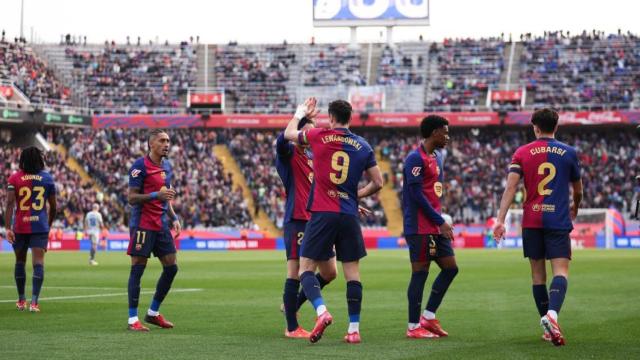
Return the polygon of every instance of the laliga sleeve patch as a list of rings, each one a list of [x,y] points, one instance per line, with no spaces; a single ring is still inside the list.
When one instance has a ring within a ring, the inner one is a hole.
[[[413,167],[411,171],[412,175],[415,177],[419,176],[421,171],[421,167],[417,166],[418,167]]]

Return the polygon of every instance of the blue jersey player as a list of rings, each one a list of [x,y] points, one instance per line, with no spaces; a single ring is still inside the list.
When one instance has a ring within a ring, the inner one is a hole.
[[[318,318],[309,338],[313,344],[321,338],[326,327],[332,323],[333,319],[327,308],[321,295],[320,285],[314,273],[317,266],[332,259],[334,246],[337,259],[343,263],[343,271],[347,284],[347,298],[349,318],[349,328],[344,340],[349,343],[360,343],[359,325],[362,296],[362,285],[360,281],[359,260],[367,255],[358,218],[358,200],[376,193],[382,188],[383,180],[372,149],[366,141],[349,130],[352,108],[348,102],[341,100],[331,102],[328,109],[330,125],[329,129],[313,129],[298,131],[298,124],[303,117],[313,117],[318,111],[316,107],[317,102],[314,98],[310,98],[297,108],[296,112],[285,131],[285,138],[301,145],[309,145],[313,154],[313,163],[314,177],[308,206],[312,214],[305,229],[300,256],[300,280],[305,293],[316,310]],[[358,184],[365,171],[371,180],[365,187],[358,189]]]
[[[285,139],[283,133],[278,136],[276,143],[276,168],[285,188],[286,194],[286,203],[284,219],[284,238],[287,261],[287,278],[284,286],[283,305],[287,326],[284,337],[309,339],[310,333],[298,325],[297,314],[300,307],[307,299],[304,291],[298,292],[300,286],[299,275],[299,259],[300,247],[307,223],[311,215],[307,209],[307,205],[313,177],[312,155],[309,147],[297,145]],[[320,264],[319,271],[316,275],[321,289],[336,277],[336,263],[334,255],[329,262]],[[304,131],[314,128],[313,120],[304,117],[298,125],[298,130]]]
[[[418,148],[409,153],[404,163],[402,200],[404,233],[409,249],[412,273],[407,292],[409,320],[406,337],[418,339],[448,336],[447,332],[440,326],[435,314],[442,301],[445,294],[458,272],[457,264],[451,243],[453,236],[452,226],[442,217],[440,199],[443,195],[444,172],[442,154],[436,150],[446,147],[449,139],[447,120],[441,116],[431,115],[423,119],[420,126],[420,132],[423,139]],[[421,317],[420,312],[425,284],[432,260],[436,262],[441,271],[434,281],[429,299]]]
[[[140,281],[146,266],[148,259],[152,253],[159,259],[163,267],[151,305],[144,319],[148,323],[164,328],[172,328],[173,324],[165,319],[159,312],[160,305],[169,291],[174,278],[178,270],[176,262],[176,249],[170,229],[170,223],[178,236],[181,229],[180,222],[172,208],[171,201],[176,195],[176,191],[171,188],[172,173],[170,164],[166,158],[169,152],[170,142],[169,136],[165,131],[155,129],[151,131],[148,141],[149,147],[149,154],[136,160],[129,171],[129,181],[128,202],[132,206],[130,221],[130,240],[127,254],[131,256],[131,269],[128,286],[129,312],[128,329],[134,331],[150,331],[139,321],[137,312],[140,290]]]
[[[533,296],[541,318],[540,322],[544,331],[543,338],[557,346],[565,345],[564,337],[558,324],[558,314],[565,298],[568,282],[569,263],[571,258],[571,244],[569,235],[573,228],[572,221],[576,217],[582,198],[582,186],[579,161],[575,149],[555,139],[559,117],[556,111],[549,109],[542,109],[535,112],[532,117],[532,122],[536,140],[517,149],[513,156],[494,231],[495,241],[500,241],[504,236],[505,230],[504,223],[507,212],[514,198],[519,180],[523,177],[526,194],[523,210],[522,232],[524,256],[530,260],[533,285]],[[550,260],[553,273],[553,277],[548,293],[546,285],[546,268],[545,259]],[[573,194],[570,204],[570,187]]]
[[[56,194],[54,181],[50,174],[44,170],[45,166],[42,152],[37,147],[28,147],[21,152],[19,160],[19,170],[10,176],[8,180],[7,199],[5,214],[5,222],[7,239],[13,247],[16,259],[14,275],[18,293],[17,310],[24,311],[26,307],[25,291],[26,275],[25,265],[28,250],[31,249],[33,270],[32,283],[32,296],[29,308],[30,312],[40,312],[38,299],[44,278],[44,257],[46,252],[50,227],[55,217],[57,205],[55,195]],[[47,212],[46,203],[50,204]]]

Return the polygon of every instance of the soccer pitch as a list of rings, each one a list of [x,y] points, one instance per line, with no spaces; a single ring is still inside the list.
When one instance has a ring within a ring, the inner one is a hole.
[[[363,344],[349,345],[342,342],[348,323],[345,296],[345,284],[340,272],[337,280],[322,292],[335,321],[318,344],[284,338],[285,319],[279,309],[282,297],[285,268],[284,252],[179,252],[178,257],[180,270],[161,311],[177,328],[166,330],[153,327],[150,333],[134,333],[126,331],[127,309],[126,289],[130,259],[123,253],[98,253],[99,267],[90,267],[85,252],[49,252],[46,259],[44,287],[41,296],[41,313],[17,312],[14,305],[16,297],[13,279],[13,254],[0,253],[0,359],[200,359],[219,358],[248,359],[291,359],[314,358],[341,359],[477,358],[582,358],[640,358],[640,251],[583,250],[574,252],[567,297],[559,319],[567,340],[567,347],[556,348],[540,339],[542,332],[531,292],[529,266],[519,250],[457,250],[460,273],[452,285],[438,313],[443,326],[450,334],[449,338],[414,340],[405,339],[407,316],[406,288],[410,274],[407,250],[370,251],[362,263],[363,300],[361,330]],[[161,267],[155,258],[151,260],[143,277],[140,313],[144,313],[150,302]],[[311,306],[307,303],[299,315],[301,325],[310,330],[315,319]],[[29,260],[26,298],[30,298],[31,272]],[[433,267],[427,283],[428,290],[438,271]]]

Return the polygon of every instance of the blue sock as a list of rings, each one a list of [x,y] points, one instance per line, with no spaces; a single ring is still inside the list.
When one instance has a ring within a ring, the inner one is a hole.
[[[26,299],[25,295],[26,273],[25,267],[25,263],[20,262],[15,264],[14,272],[14,276],[17,290],[20,302]]]
[[[306,296],[310,301],[316,310],[320,305],[325,305],[321,294],[320,284],[313,271],[308,271],[301,274],[300,279],[301,284]]]
[[[301,289],[298,295],[297,300],[297,310],[298,308],[299,310],[302,305],[307,299],[307,298],[304,292],[304,289]],[[325,280],[320,274],[321,273],[316,273],[316,277],[320,285],[320,289],[323,289],[330,281]]]
[[[287,278],[285,282],[284,289],[283,299],[285,315],[287,326],[288,331],[292,331],[296,330],[299,326],[297,319],[297,311],[298,309],[297,304],[298,294],[298,290],[300,286],[300,281],[295,279]]]
[[[432,286],[432,290],[426,307],[427,311],[435,313],[441,303],[448,288],[457,274],[459,269],[456,267],[449,269],[442,269],[440,273],[435,280]]]
[[[178,268],[176,264],[172,264],[174,265],[164,266],[160,277],[157,283],[156,290],[149,310],[158,311],[161,304],[164,299],[168,293],[171,287],[173,281],[178,271]]]
[[[32,304],[38,304],[38,298],[40,293],[44,278],[44,268],[43,264],[34,264],[33,267],[33,272],[32,283],[33,281],[32,290]]]
[[[540,316],[544,316],[547,313],[549,304],[549,295],[547,289],[546,284],[541,284],[539,285],[533,285],[532,287],[534,300]]]
[[[428,271],[419,271],[413,272],[411,278],[407,292],[408,303],[408,307],[409,323],[417,324],[419,322],[422,305],[423,294],[425,285],[428,275]]]
[[[361,282],[357,281],[348,281],[347,284],[346,295],[348,307],[349,321],[352,323],[356,323],[360,322],[360,316],[363,290]]]
[[[138,314],[137,310],[139,301],[140,287],[140,281],[145,269],[146,265],[140,264],[132,265],[131,268],[130,275],[128,283],[128,295],[129,313],[129,317],[134,317]]]
[[[568,283],[567,279],[563,276],[555,276],[552,280],[549,291],[549,310],[555,311],[559,313],[563,303],[566,294]]]

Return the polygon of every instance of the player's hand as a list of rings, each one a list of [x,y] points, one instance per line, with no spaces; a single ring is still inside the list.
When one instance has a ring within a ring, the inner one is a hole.
[[[506,229],[505,228],[504,224],[501,222],[496,222],[493,229],[493,237],[496,242],[497,243],[501,243],[500,242],[504,237]]]
[[[179,220],[180,219],[177,219],[173,221],[173,228],[175,232],[175,239],[176,237],[177,239],[181,232],[181,224]]]
[[[570,216],[572,221],[575,221],[576,218],[578,213],[578,208],[576,208],[574,203],[572,202],[570,205]]]
[[[358,207],[358,211],[360,215],[365,217],[371,215],[372,213],[372,211],[367,208],[363,206],[359,205]]]
[[[304,103],[299,105],[296,110],[294,117],[300,120],[305,117],[311,119],[317,115],[319,111],[316,107],[317,103],[316,99],[312,97],[306,99]]]
[[[449,224],[446,222],[439,226],[441,235],[451,240],[455,240],[454,239],[453,227]]]
[[[173,189],[162,188],[158,193],[158,199],[162,201],[168,201],[173,200],[177,192]]]
[[[9,243],[13,245],[15,241],[15,236],[14,232],[10,229],[6,229],[6,237]]]

